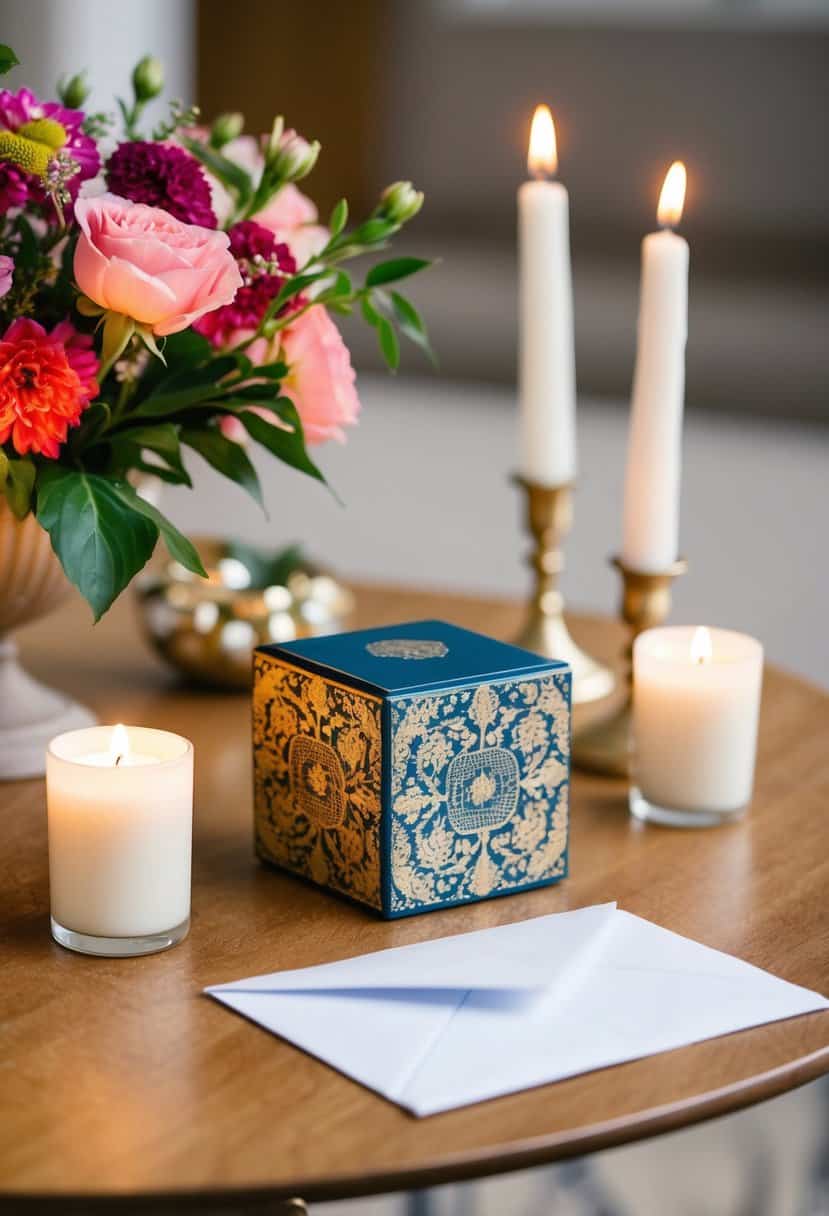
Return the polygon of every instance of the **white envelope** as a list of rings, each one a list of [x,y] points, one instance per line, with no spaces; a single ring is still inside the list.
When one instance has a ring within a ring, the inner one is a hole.
[[[205,989],[211,996],[417,1115],[427,1115],[829,1006],[826,998],[606,904],[379,952],[326,965],[256,977]]]

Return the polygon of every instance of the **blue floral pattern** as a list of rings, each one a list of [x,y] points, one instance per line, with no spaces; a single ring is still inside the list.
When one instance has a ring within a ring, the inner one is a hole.
[[[477,898],[560,879],[567,873],[568,791],[570,740],[569,676],[566,672],[398,699],[392,706],[391,840],[391,915],[397,915],[426,907]]]

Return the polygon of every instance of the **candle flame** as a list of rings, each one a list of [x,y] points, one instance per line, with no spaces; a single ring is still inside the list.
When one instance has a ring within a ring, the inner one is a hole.
[[[702,665],[711,661],[713,652],[711,636],[709,631],[705,626],[701,626],[696,629],[691,642],[690,655],[691,662],[697,665]]]
[[[657,214],[659,224],[664,227],[675,227],[679,222],[682,216],[685,198],[687,177],[685,165],[680,161],[676,161],[670,167],[666,175],[659,198]]]
[[[109,751],[113,761],[113,765],[117,767],[124,757],[129,755],[130,749],[129,737],[126,729],[123,724],[118,724],[113,729],[111,738]]]
[[[554,176],[558,166],[557,148],[555,128],[551,112],[547,105],[542,104],[536,107],[532,121],[527,161],[529,172],[537,178]]]

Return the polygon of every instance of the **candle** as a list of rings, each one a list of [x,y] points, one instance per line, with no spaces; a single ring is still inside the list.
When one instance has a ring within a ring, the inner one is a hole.
[[[189,924],[193,770],[193,745],[180,736],[151,728],[99,727],[66,733],[53,740],[47,751],[47,803],[52,933],[60,944],[87,954],[134,955],[165,948],[185,937]]]
[[[526,480],[552,487],[573,481],[576,469],[575,418],[575,363],[569,233],[569,204],[567,191],[560,182],[548,180],[557,170],[555,130],[549,108],[539,105],[532,121],[527,168],[536,180],[525,182],[518,191],[520,285],[519,306],[519,375],[522,422],[522,472]]]
[[[752,792],[764,653],[761,644],[751,637],[728,630],[670,626],[646,631],[635,640],[633,651],[633,785],[630,796],[631,809],[637,817],[683,826],[706,825],[737,818],[748,806]]]
[[[675,162],[666,175],[659,202],[658,219],[663,230],[646,236],[642,244],[638,340],[633,387],[624,502],[622,556],[623,564],[636,571],[657,573],[667,570],[677,558],[682,415],[683,411],[689,250],[687,242],[672,230],[681,218],[684,202],[686,175],[683,163]]]

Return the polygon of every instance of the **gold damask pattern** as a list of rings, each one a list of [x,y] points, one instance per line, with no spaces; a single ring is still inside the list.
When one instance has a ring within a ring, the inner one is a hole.
[[[256,653],[253,715],[256,846],[260,857],[379,909],[381,905],[380,823],[381,815],[381,702],[377,699],[285,664],[265,654]]]
[[[533,680],[506,681],[438,694],[417,695],[398,702],[392,708],[392,859],[391,912],[397,914],[423,907],[485,896],[561,877],[566,873],[570,717],[565,674],[552,674]]]

